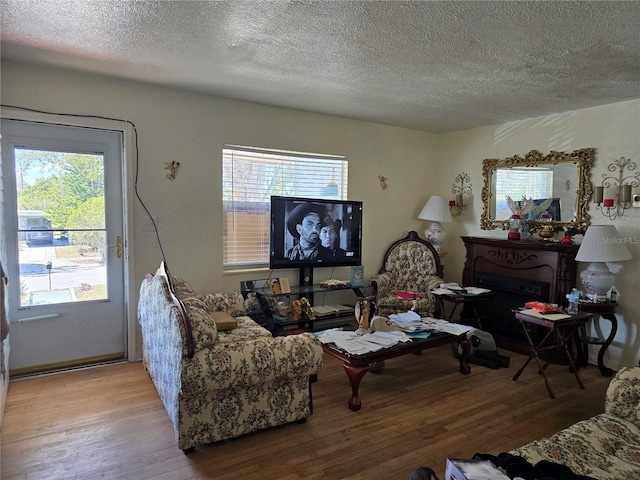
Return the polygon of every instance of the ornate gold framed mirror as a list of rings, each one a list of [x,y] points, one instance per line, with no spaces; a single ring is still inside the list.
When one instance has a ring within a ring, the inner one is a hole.
[[[523,217],[532,232],[538,231],[545,225],[549,224],[548,220],[551,216],[551,224],[558,229],[562,227],[574,228],[584,230],[590,225],[590,216],[588,212],[588,202],[592,193],[590,174],[594,159],[595,149],[587,148],[568,153],[553,151],[545,155],[536,150],[531,151],[523,157],[515,156],[503,159],[483,159],[483,169],[484,185],[481,196],[483,207],[481,219],[481,228],[485,230],[500,228],[504,230],[509,229],[509,218],[512,214],[511,208],[514,202],[518,205],[528,204],[531,208]]]

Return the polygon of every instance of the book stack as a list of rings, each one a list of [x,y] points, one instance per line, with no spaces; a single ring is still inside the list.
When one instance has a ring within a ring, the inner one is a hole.
[[[314,306],[313,310],[317,318],[318,317],[326,316],[346,313],[350,313],[354,312],[354,307],[346,305],[336,304],[329,304],[327,305],[322,305]]]

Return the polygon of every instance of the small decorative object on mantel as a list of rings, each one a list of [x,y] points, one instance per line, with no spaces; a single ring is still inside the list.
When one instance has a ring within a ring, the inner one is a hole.
[[[521,216],[515,213],[510,217],[509,226],[509,230],[507,238],[510,240],[520,240]]]
[[[584,236],[584,230],[579,228],[568,228],[564,227],[564,235],[562,239],[561,238],[561,243],[566,244],[580,244]]]
[[[534,206],[532,199],[527,200],[525,197],[522,197],[522,201],[518,202],[514,201],[509,195],[505,195],[506,202],[512,214],[509,220],[509,230],[507,238],[510,240],[520,240],[521,237],[520,232],[522,225],[522,216],[526,217]]]
[[[551,239],[555,234],[555,230],[554,226],[550,222],[552,221],[552,217],[549,213],[545,211],[545,212],[541,213],[539,217],[540,220],[543,224],[543,226],[539,233],[540,237],[545,240]]]

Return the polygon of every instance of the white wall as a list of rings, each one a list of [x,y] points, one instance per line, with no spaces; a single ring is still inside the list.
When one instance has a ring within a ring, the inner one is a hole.
[[[240,279],[266,278],[267,272],[239,275],[222,275],[221,152],[225,143],[308,152],[345,155],[349,161],[349,197],[364,203],[363,261],[366,279],[377,273],[387,246],[411,230],[425,229],[417,214],[436,185],[435,134],[328,116],[234,101],[55,69],[3,62],[1,79],[2,103],[52,112],[98,115],[131,121],[136,125],[139,139],[139,194],[157,221],[164,251],[173,274],[188,279],[198,292],[238,290]],[[154,233],[143,230],[144,211],[135,198],[131,198],[135,219],[135,250],[131,254],[136,281],[140,282],[146,273],[155,271],[161,259]],[[166,179],[165,164],[174,160],[180,161],[181,168],[175,181]],[[349,279],[349,268],[334,271],[334,278]],[[317,269],[315,278],[320,281],[331,274],[330,269]],[[377,175],[387,176],[388,189],[382,191]],[[297,272],[290,271],[292,279],[297,282]]]
[[[640,170],[640,99],[615,104],[568,112],[499,125],[439,135],[437,140],[439,185],[437,193],[451,195],[451,186],[457,174],[463,171],[470,174],[473,186],[473,197],[467,211],[447,225],[448,238],[446,247],[450,254],[445,259],[447,281],[460,281],[464,260],[464,245],[458,237],[466,235],[506,237],[506,232],[499,230],[486,231],[480,229],[480,217],[482,213],[481,192],[483,186],[482,160],[488,158],[506,158],[517,154],[521,156],[535,149],[545,154],[552,150],[568,152],[583,148],[594,147],[596,152],[591,178],[592,183],[600,184],[607,165],[620,157],[631,158]],[[640,296],[638,292],[638,272],[640,268],[640,208],[633,208],[626,211],[623,216],[613,221],[605,217],[590,204],[589,209],[592,224],[614,224],[628,243],[633,259],[624,263],[616,282],[621,295],[618,309],[619,331],[605,358],[605,364],[615,369],[625,365],[638,365],[640,338],[638,331],[640,324]],[[603,320],[602,324],[608,334],[610,324]],[[579,272],[587,265],[579,264]],[[635,188],[634,193],[640,194],[640,188]]]
[[[482,159],[525,154],[532,149],[569,151],[587,147],[596,147],[596,161],[591,180],[599,180],[609,162],[624,155],[640,164],[640,100],[440,135],[339,118],[228,100],[55,69],[2,62],[2,103],[54,112],[100,115],[134,121],[139,134],[139,192],[152,214],[158,217],[160,236],[173,274],[187,278],[198,291],[237,290],[241,279],[265,277],[265,273],[223,276],[221,241],[221,147],[226,143],[322,153],[346,155],[350,162],[349,197],[364,201],[364,266],[367,279],[378,272],[386,246],[412,229],[422,233],[427,224],[416,217],[430,195],[439,194],[452,198],[451,187],[456,175],[463,171],[472,175],[473,197],[469,209],[446,226],[448,234],[444,247],[450,252],[443,260],[447,281],[460,281],[465,251],[459,235],[504,236],[505,232],[480,230],[482,175]],[[622,234],[633,242],[629,246],[635,259],[625,264],[617,282],[620,293],[619,332],[605,360],[611,368],[638,363],[640,299],[636,288],[640,257],[640,209],[632,209],[614,223]],[[142,230],[144,211],[135,199],[131,199],[135,214],[135,251],[131,254],[136,281],[156,269],[161,257],[153,233]],[[164,164],[176,159],[182,164],[176,181],[168,181]],[[610,222],[592,209],[593,223]],[[388,189],[379,188],[378,174],[388,178]],[[333,278],[348,278],[348,269],[337,269]],[[330,275],[319,268],[315,279]]]

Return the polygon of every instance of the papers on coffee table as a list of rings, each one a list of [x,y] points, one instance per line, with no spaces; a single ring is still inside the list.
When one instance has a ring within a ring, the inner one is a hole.
[[[467,294],[478,295],[491,292],[491,290],[489,289],[478,287],[466,287],[465,289],[467,293]]]
[[[443,287],[432,289],[431,292],[435,295],[464,295],[471,296],[478,295],[491,292],[491,290],[485,288],[470,286],[463,289],[459,288],[443,288]]]
[[[422,321],[426,326],[427,329],[431,329],[433,331],[446,333],[458,336],[463,334],[473,329],[474,327],[467,325],[460,324],[447,321],[443,319],[438,319],[427,317],[429,318],[423,318]]]
[[[473,327],[450,322],[445,320],[427,317],[421,318],[414,312],[407,312],[402,314],[389,316],[390,320],[404,331],[378,331],[358,336],[354,331],[346,331],[338,328],[321,331],[315,333],[322,344],[333,344],[340,349],[352,355],[360,355],[369,353],[393,346],[401,342],[407,342],[412,339],[407,334],[413,335],[417,332],[441,332],[459,336],[472,329]],[[392,317],[396,317],[395,322]],[[414,316],[418,317],[417,321]]]
[[[358,335],[352,331],[346,331],[334,329],[317,332],[316,333],[320,341],[325,344],[330,343],[352,355],[359,355],[374,352],[394,345],[400,342],[406,342],[411,340],[402,332],[378,332],[362,335]]]

